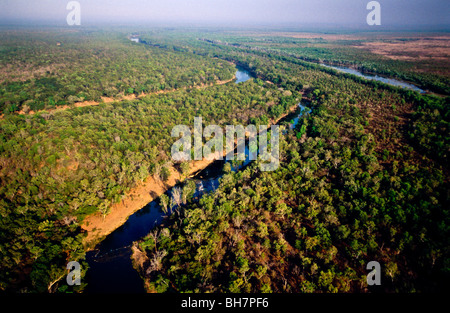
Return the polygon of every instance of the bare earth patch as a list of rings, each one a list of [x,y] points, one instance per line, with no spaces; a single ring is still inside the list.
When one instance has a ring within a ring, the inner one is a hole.
[[[104,216],[99,212],[89,216],[84,221],[82,227],[87,233],[85,240],[87,246],[94,244],[107,235],[125,223],[129,216],[146,206],[149,203],[159,197],[168,190],[183,180],[183,178],[175,168],[171,166],[170,171],[170,176],[167,182],[156,181],[152,176],[148,178],[130,191],[121,202],[112,205],[108,214]],[[199,161],[191,161],[190,166],[189,177],[211,164],[214,160],[203,159]],[[277,119],[270,122],[273,126],[290,113],[296,110],[298,106],[295,105]]]
[[[47,109],[36,112],[32,110],[28,111],[21,110],[16,113],[24,115],[32,115],[41,112],[46,112],[53,113],[61,111],[72,108],[84,107],[89,106],[95,106],[100,104],[100,102],[92,101],[85,101],[81,102],[77,102],[72,105],[67,105],[59,106],[53,109]],[[133,100],[139,98],[151,95],[158,94],[163,94],[177,91],[177,88],[172,90],[166,90],[150,93],[146,93],[148,94],[143,93],[137,96],[135,94],[125,95],[122,96],[117,99],[106,97],[101,97],[103,103],[111,103],[117,101]],[[186,87],[178,90],[183,90],[191,88],[199,89],[209,87],[216,85],[222,85],[230,82],[237,78],[235,76],[231,79],[223,81],[219,80],[212,84],[203,84],[191,87]],[[4,114],[0,114],[0,119],[4,118]]]
[[[339,40],[353,40],[366,39],[367,37],[363,35],[343,34],[329,34],[319,33],[297,32],[254,32],[256,33],[249,33],[254,36],[275,36],[292,38],[301,39],[323,39],[332,41]]]
[[[14,64],[2,63],[0,66],[0,84],[7,80],[12,81],[17,81],[24,82],[30,79],[37,79],[41,77],[48,72],[64,72],[66,65],[62,64],[54,64],[37,67],[30,64],[24,63],[18,64],[20,65]]]
[[[442,35],[442,36],[411,38],[411,40],[404,40],[394,39],[387,42],[366,42],[361,45],[356,47],[368,50],[373,53],[381,55],[396,60],[414,61],[431,59],[449,62],[450,58],[450,36]]]
[[[149,177],[142,183],[131,190],[120,203],[113,204],[110,209],[110,213],[105,216],[99,213],[88,216],[84,221],[82,228],[87,231],[86,243],[95,242],[107,235],[125,223],[129,216],[146,206],[146,205],[160,196],[169,189],[174,186],[182,180],[180,173],[173,167],[170,169],[171,175],[167,182],[156,181],[153,177]],[[202,160],[200,161],[191,161],[190,176],[200,170],[205,168],[214,161]]]

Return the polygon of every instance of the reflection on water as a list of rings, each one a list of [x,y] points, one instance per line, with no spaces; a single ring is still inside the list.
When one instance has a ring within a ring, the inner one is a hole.
[[[139,276],[136,270],[132,266],[131,257],[131,247],[132,243],[144,237],[155,227],[161,224],[164,219],[164,214],[161,210],[159,203],[159,198],[157,198],[142,209],[131,215],[125,223],[105,238],[101,243],[97,245],[96,249],[87,253],[86,258],[89,265],[89,269],[86,277],[88,284],[86,292],[91,293],[141,293],[145,292],[143,281]],[[209,166],[195,175],[192,180],[195,182],[196,188],[193,198],[200,198],[203,194],[211,192],[218,188],[219,182],[223,175],[223,168],[225,163],[231,161],[221,160],[217,160]],[[255,159],[254,153],[249,151],[247,143],[245,149],[245,153],[246,157],[245,161],[235,162],[231,162],[231,170],[235,172],[240,170],[249,164]],[[238,67],[236,75],[237,78],[236,83],[244,82],[252,78],[249,72],[243,69]],[[303,106],[299,104],[301,111],[293,120],[293,125],[295,126],[299,118],[307,109]],[[172,188],[165,193],[171,198],[173,189]]]
[[[306,113],[310,113],[311,110],[300,103],[298,104],[299,110],[299,115],[298,113],[294,119],[293,118],[289,126],[289,129],[294,129],[297,125],[301,116]]]
[[[244,82],[252,78],[254,78],[249,72],[241,67],[237,66],[236,79],[236,84]]]
[[[395,79],[387,78],[375,75],[371,75],[363,73],[360,71],[353,69],[345,67],[336,66],[332,66],[325,64],[319,64],[321,65],[330,68],[332,68],[338,71],[343,72],[365,78],[366,79],[379,81],[388,84],[395,86],[404,88],[420,92],[420,93],[424,93],[424,90],[421,89],[414,85],[401,81]]]
[[[88,252],[86,258],[90,268],[89,269],[86,277],[88,285],[86,292],[91,293],[141,293],[145,292],[143,281],[139,276],[136,270],[132,266],[131,257],[131,247],[132,243],[146,236],[153,228],[162,223],[165,214],[161,210],[158,198],[147,205],[142,209],[131,215],[124,224],[109,235],[98,245],[94,251]],[[196,183],[196,188],[193,198],[199,198],[206,193],[212,192],[219,187],[219,182],[223,175],[223,167],[226,162],[231,162],[231,170],[235,172],[240,170],[252,162],[255,157],[254,153],[249,150],[247,143],[245,146],[245,153],[246,157],[245,161],[235,162],[223,160],[218,160],[214,162],[209,166],[196,174],[192,180]],[[310,110],[304,106],[299,104],[300,111],[292,121],[291,128],[295,127],[301,116]],[[172,188],[165,193],[171,198],[173,189]]]

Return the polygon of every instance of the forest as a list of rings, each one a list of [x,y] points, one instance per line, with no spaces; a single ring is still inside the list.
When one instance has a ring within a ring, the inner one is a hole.
[[[448,184],[445,173],[448,169],[435,165],[432,160],[425,158],[419,160],[412,147],[421,145],[420,141],[411,143],[393,126],[388,133],[374,133],[371,127],[370,108],[358,108],[350,105],[338,96],[311,101],[312,111],[295,130],[289,132],[282,145],[281,168],[274,172],[260,172],[256,163],[238,173],[228,173],[223,177],[220,187],[215,193],[204,196],[199,203],[186,203],[175,211],[165,225],[137,244],[139,248],[149,257],[140,270],[149,292],[367,292],[365,264],[372,260],[380,260],[383,265],[384,292],[413,292],[443,290],[448,272]],[[375,105],[382,92],[378,91],[370,95]],[[437,150],[429,156],[438,158],[446,151]],[[421,136],[419,131],[409,135],[416,138]],[[395,95],[387,94],[388,99],[395,99]]]
[[[97,212],[106,215],[112,203],[120,202],[125,193],[138,182],[156,174],[167,180],[170,148],[174,140],[170,135],[171,128],[178,124],[193,125],[194,116],[203,116],[203,120],[220,125],[230,124],[237,121],[260,123],[276,116],[271,108],[281,105],[294,105],[295,95],[285,93],[272,85],[250,83],[239,85],[225,85],[202,89],[179,90],[169,94],[150,95],[142,99],[67,110],[55,113],[44,112],[33,115],[8,115],[0,121],[1,186],[0,191],[2,259],[1,284],[2,289],[30,288],[37,291],[51,290],[52,284],[65,274],[64,265],[68,259],[79,259],[84,255],[83,236],[80,226],[87,215]],[[26,272],[28,277],[19,277]]]
[[[450,104],[448,75],[411,70],[405,62],[391,62],[367,52],[356,58],[353,48],[327,49],[324,59],[330,62],[354,60],[358,66],[372,66],[371,71],[410,80],[437,93],[421,94],[322,67],[309,60],[319,58],[317,50],[302,47],[302,42],[310,47],[315,41],[282,36],[165,29],[149,30],[85,30],[70,32],[66,30],[47,29],[40,31],[0,31],[2,46],[0,53],[0,104],[3,114],[0,123],[0,290],[11,292],[83,292],[84,284],[71,289],[64,282],[68,260],[79,260],[85,270],[86,235],[81,226],[86,217],[95,214],[108,215],[112,204],[121,202],[129,190],[152,175],[167,181],[170,167],[171,128],[177,124],[192,125],[194,117],[201,116],[206,124],[267,124],[287,113],[299,102],[305,103],[311,111],[303,116],[295,129],[287,130],[281,138],[281,163],[275,172],[260,172],[257,161],[235,173],[226,166],[218,189],[197,200],[185,196],[163,223],[134,244],[145,262],[133,261],[149,292],[419,292],[442,291],[449,276],[449,114]],[[382,263],[383,286],[367,287],[365,265],[373,259]],[[214,84],[233,78],[237,64],[257,77],[244,83]],[[49,109],[82,101],[96,101],[100,104],[54,112]],[[140,35],[141,43],[133,43],[126,37],[133,32]],[[135,100],[122,100],[128,94],[147,94]],[[161,210],[167,210],[167,199],[161,197]],[[105,96],[117,101],[104,103]]]
[[[0,112],[6,114],[18,111],[26,112],[53,108],[57,106],[72,105],[77,102],[88,101],[100,102],[104,98],[115,98],[132,94],[152,93],[212,83],[218,80],[227,80],[233,78],[234,68],[230,64],[214,59],[207,59],[181,53],[174,53],[155,48],[144,49],[128,40],[127,33],[82,31],[74,33],[66,31],[51,30],[43,33],[30,31],[14,32],[0,32],[0,39],[2,46],[0,57],[1,76],[0,81]]]
[[[146,255],[145,262],[135,260],[148,292],[359,292],[378,291],[367,287],[365,264],[376,259],[383,263],[383,292],[426,292],[443,290],[449,273],[448,254],[448,223],[449,219],[448,166],[446,160],[449,150],[448,123],[449,98],[422,95],[328,70],[285,56],[275,58],[263,53],[215,44],[213,54],[244,65],[261,78],[294,91],[301,90],[310,101],[311,113],[285,137],[282,146],[281,168],[274,172],[260,172],[256,163],[237,173],[229,172],[222,178],[219,190],[205,196],[198,202],[193,201],[180,204],[165,223],[136,244],[140,252]]]

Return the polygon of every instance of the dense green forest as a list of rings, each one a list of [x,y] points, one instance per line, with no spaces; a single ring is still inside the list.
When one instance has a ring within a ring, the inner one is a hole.
[[[449,98],[427,96],[327,70],[287,57],[275,57],[215,44],[213,54],[237,61],[262,78],[294,90],[301,89],[310,99],[312,112],[283,140],[281,166],[276,172],[260,172],[256,163],[242,171],[225,175],[218,190],[196,202],[181,205],[166,223],[136,245],[148,257],[142,268],[137,265],[148,291],[243,292],[367,292],[365,264],[374,259],[382,263],[383,285],[382,290],[392,292],[442,291],[449,276],[449,219],[448,166],[446,160],[449,150],[448,122]]]
[[[177,124],[192,125],[194,117],[201,115],[205,124],[266,124],[284,114],[303,98],[311,109],[296,127],[282,136],[280,168],[273,172],[260,172],[257,162],[234,174],[226,167],[219,189],[196,202],[188,200],[151,235],[135,244],[147,257],[144,267],[138,269],[149,291],[280,292],[367,292],[365,264],[373,260],[382,263],[384,292],[441,291],[449,275],[449,191],[448,178],[449,130],[449,98],[424,95],[346,74],[308,62],[309,54],[302,50],[275,52],[256,48],[262,41],[250,36],[195,30],[107,31],[91,30],[73,31],[51,29],[39,31],[1,31],[0,70],[0,104],[4,115],[0,124],[0,291],[42,292],[67,291],[67,285],[59,283],[66,273],[65,266],[69,260],[83,260],[85,255],[84,235],[80,226],[88,215],[98,212],[107,216],[112,203],[120,202],[126,192],[148,177],[157,174],[167,180],[166,168],[170,165],[171,129]],[[174,89],[171,93],[149,95],[138,100],[123,101],[61,111],[18,115],[15,111],[37,110],[81,101]],[[232,78],[236,70],[232,63],[243,66],[258,78],[239,84],[232,83],[200,89],[184,88]],[[449,76],[429,84],[447,93]],[[272,39],[269,48],[283,50],[287,39]],[[144,43],[134,44],[126,37],[134,31]],[[328,60],[343,58],[339,51],[330,48]],[[390,67],[387,62],[366,56],[375,65]]]
[[[365,43],[389,44],[393,42],[412,42],[417,41],[423,37],[413,38],[412,34],[385,34],[380,39],[378,34],[367,34],[357,33],[342,38],[337,34],[327,39],[328,32],[323,37],[313,38],[296,38],[297,33],[278,33],[227,31],[229,32],[187,32],[181,37],[178,32],[165,31],[161,32],[154,31],[149,34],[150,41],[160,47],[199,51],[210,55],[222,49],[214,49],[221,45],[225,45],[227,50],[246,51],[259,54],[263,53],[272,57],[287,56],[306,61],[354,67],[364,72],[377,74],[412,82],[426,89],[446,95],[450,95],[450,79],[447,74],[450,69],[450,63],[446,60],[423,57],[417,52],[406,53],[406,60],[392,58],[372,53],[363,48]],[[431,39],[437,34],[430,34]],[[430,39],[424,35],[424,40]],[[438,40],[445,42],[446,38]],[[205,46],[212,45],[212,49]]]
[[[0,80],[0,109],[3,114],[22,110],[26,113],[30,110],[37,110],[84,101],[101,101],[103,97],[116,97],[120,95],[148,93],[213,83],[218,80],[227,80],[232,78],[235,70],[233,66],[220,60],[203,58],[190,54],[171,52],[134,43],[127,39],[127,34],[123,32],[59,31],[52,30],[44,32],[28,31],[6,31],[0,32],[2,47],[0,58],[1,75]]]
[[[294,131],[289,132],[282,144],[282,165],[276,172],[260,172],[256,163],[239,173],[228,173],[223,177],[219,190],[202,198],[201,202],[183,205],[157,233],[157,243],[153,233],[139,243],[139,248],[148,255],[148,260],[141,272],[150,291],[243,292],[367,292],[365,264],[375,259],[383,264],[383,290],[394,292],[434,291],[443,289],[449,274],[448,254],[449,240],[448,183],[445,173],[448,169],[437,166],[429,159],[418,160],[412,146],[405,143],[406,138],[393,127],[390,140],[402,140],[401,148],[380,150],[384,134],[373,134],[370,125],[370,112],[336,99],[337,103],[331,100],[312,100],[312,111]]]
[[[262,51],[274,55],[278,54],[292,56],[307,61],[355,67],[364,72],[378,74],[413,82],[423,88],[447,95],[450,94],[450,80],[447,74],[450,69],[450,63],[440,58],[423,57],[419,51],[406,52],[403,59],[391,58],[373,53],[364,48],[365,43],[374,43],[381,45],[402,42],[415,42],[423,38],[410,38],[411,34],[387,35],[381,40],[375,35],[368,34],[364,40],[357,36],[348,38],[336,35],[337,39],[311,38],[295,38],[291,37],[269,36],[237,36],[232,34],[220,37],[208,34],[207,38],[201,39],[217,44],[225,44],[235,47]],[[424,40],[431,40],[434,36],[424,37]],[[436,40],[444,42],[446,38]]]
[[[166,168],[170,163],[169,152],[174,139],[170,135],[170,130],[177,124],[193,125],[193,116],[202,116],[205,122],[223,125],[238,122],[266,123],[271,118],[278,117],[271,109],[281,105],[281,112],[287,110],[286,105],[294,106],[296,96],[279,90],[271,84],[260,85],[250,82],[238,85],[234,84],[211,87],[207,89],[182,91],[145,97],[141,100],[127,101],[69,110],[55,113],[41,113],[34,115],[10,115],[0,121],[1,184],[0,188],[2,272],[0,280],[2,289],[13,289],[23,286],[39,291],[45,291],[53,281],[65,274],[64,265],[68,259],[77,259],[84,255],[80,225],[88,214],[99,212],[106,215],[112,203],[120,202],[125,192],[155,172],[155,168]],[[26,278],[20,277],[24,273],[28,274]]]

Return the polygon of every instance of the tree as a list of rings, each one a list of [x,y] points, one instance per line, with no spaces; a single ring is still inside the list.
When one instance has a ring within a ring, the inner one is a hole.
[[[168,167],[167,166],[163,166],[161,170],[160,176],[161,180],[165,182],[169,179],[170,175],[170,171]]]
[[[394,262],[389,262],[386,267],[386,274],[390,277],[392,282],[393,282],[395,275],[396,277],[399,273],[397,264]]]
[[[187,177],[189,173],[190,169],[190,166],[188,162],[182,162],[180,166],[180,167],[182,171],[182,175],[185,177]]]
[[[192,197],[194,193],[196,188],[196,183],[191,180],[190,180],[183,186],[182,193],[182,203],[185,204],[187,203],[188,198]]]
[[[162,268],[162,262],[163,258],[167,255],[167,252],[164,250],[160,250],[162,251],[156,251],[153,255],[153,257],[150,262],[150,266],[147,268],[146,273],[148,275],[155,271],[160,271]]]
[[[180,187],[174,187],[172,190],[172,197],[174,204],[178,205],[176,206],[179,207],[182,203],[182,191]]]
[[[99,210],[103,217],[103,219],[105,219],[107,214],[109,213],[110,209],[110,201],[107,199],[100,203]]]
[[[164,213],[167,214],[168,210],[169,201],[170,201],[169,197],[165,194],[162,194],[160,197],[160,205]]]

